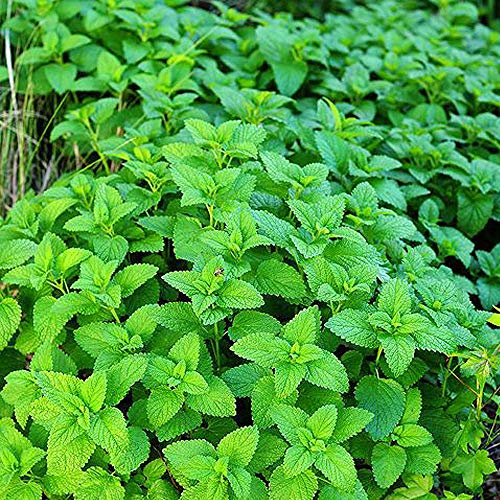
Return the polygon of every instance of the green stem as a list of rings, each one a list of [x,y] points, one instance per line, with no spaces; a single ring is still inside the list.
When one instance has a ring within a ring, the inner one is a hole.
[[[476,401],[476,416],[479,422],[481,419],[482,405],[484,390],[484,384],[479,384],[477,385],[478,391],[478,395]]]
[[[214,354],[216,359],[217,371],[219,373],[220,373],[221,365],[221,357],[220,344],[219,331],[219,327],[218,323],[214,323]]]
[[[447,387],[447,383],[451,369],[451,364],[453,359],[454,358],[450,356],[447,362],[446,367],[446,371],[444,375],[442,390],[442,397],[446,396],[445,395],[445,392]]]
[[[214,224],[214,216],[213,218],[214,205],[206,205],[207,211],[208,209],[209,219],[209,226],[213,228]]]
[[[120,323],[120,320],[114,307],[109,308],[109,309],[113,317],[117,323]]]
[[[379,346],[376,357],[375,362],[376,369],[375,367],[377,378],[379,378],[379,372],[378,368],[380,359],[383,349],[383,347],[381,346]]]

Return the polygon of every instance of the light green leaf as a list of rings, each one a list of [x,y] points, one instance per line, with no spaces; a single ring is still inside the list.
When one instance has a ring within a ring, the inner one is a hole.
[[[292,498],[295,500],[313,500],[314,496],[318,489],[318,482],[316,477],[312,471],[308,470],[293,477],[288,477],[285,472],[284,467],[280,466],[275,469],[270,479],[270,500],[289,500]]]
[[[361,408],[348,407],[338,409],[338,416],[334,432],[332,438],[334,442],[340,443],[361,432],[373,418],[373,414],[366,410]]]
[[[383,488],[388,488],[398,479],[404,470],[406,465],[406,454],[404,449],[398,446],[392,446],[386,443],[377,443],[373,449],[372,456],[372,466],[375,479],[378,485]]]
[[[320,314],[317,306],[313,306],[301,311],[283,327],[282,334],[283,337],[292,344],[296,343],[303,344],[311,344],[315,342],[320,330]]]
[[[292,266],[274,259],[264,260],[258,267],[255,276],[255,281],[257,289],[262,293],[282,297],[289,299],[299,299],[303,297],[306,292],[304,284],[300,275]]]
[[[1,300],[0,303],[0,351],[6,347],[19,326],[21,321],[21,308],[17,302],[12,298],[8,297]]]
[[[113,455],[118,455],[120,452],[128,447],[130,442],[125,419],[122,413],[116,408],[105,408],[92,418],[89,433],[93,440],[97,444]]]
[[[395,335],[384,335],[380,334],[379,337],[381,343],[384,349],[386,359],[391,370],[395,377],[402,375],[408,368],[414,356],[415,348],[415,342],[410,335],[397,334]]]
[[[393,434],[394,440],[401,446],[405,448],[410,447],[422,446],[430,443],[433,439],[431,433],[425,428],[415,424],[410,423],[406,424],[400,425],[394,429]]]
[[[75,500],[100,500],[104,498],[107,500],[125,500],[125,491],[118,478],[113,476],[109,473],[99,467],[91,467],[85,471],[85,475],[83,480],[79,485],[75,495]]]
[[[283,465],[286,476],[293,477],[303,473],[311,467],[315,460],[315,454],[310,451],[305,447],[301,445],[293,445],[286,451]]]
[[[450,467],[453,472],[461,474],[465,485],[473,491],[477,491],[483,482],[483,476],[492,473],[496,471],[496,467],[492,459],[488,456],[488,452],[485,450],[481,450],[470,454],[460,455],[453,461]]]
[[[309,417],[306,425],[311,431],[316,439],[320,439],[327,442],[333,434],[336,424],[338,411],[336,406],[332,405],[325,405],[320,408]]]
[[[156,429],[169,421],[181,408],[184,402],[184,397],[178,392],[165,387],[161,388],[153,389],[147,403],[147,407],[148,419],[154,427]]]
[[[256,427],[242,427],[234,431],[227,435],[222,439],[217,447],[217,452],[219,456],[228,457],[230,464],[239,467],[246,467],[250,462],[256,450],[259,438],[259,433]]]
[[[353,458],[342,446],[333,443],[328,445],[325,451],[319,455],[315,462],[315,466],[331,481],[332,485],[341,490],[349,492],[354,490],[356,484],[357,476]]]
[[[405,406],[405,394],[401,386],[396,382],[392,380],[379,379],[373,376],[365,376],[361,380],[356,388],[355,395],[360,407],[371,412],[374,416],[373,420],[366,426],[367,432],[376,440],[381,439],[387,436],[393,431],[403,414]]]

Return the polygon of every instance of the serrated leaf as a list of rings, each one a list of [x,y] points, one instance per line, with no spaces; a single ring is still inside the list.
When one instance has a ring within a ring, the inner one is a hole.
[[[347,374],[345,369],[341,362],[331,353],[326,353],[324,357],[307,363],[307,372],[305,376],[306,380],[315,385],[339,392],[347,392],[349,384]]]
[[[261,263],[257,269],[255,279],[258,290],[262,293],[283,297],[289,299],[299,299],[305,295],[306,290],[302,279],[300,275],[294,268],[287,264],[274,259],[270,259]]]
[[[356,388],[355,395],[359,406],[370,412],[374,415],[373,419],[366,427],[367,432],[376,440],[381,439],[387,436],[392,432],[403,415],[405,404],[405,393],[399,384],[392,380],[379,379],[373,376],[365,376],[361,380]]]
[[[406,454],[404,449],[398,446],[392,446],[386,443],[377,443],[373,449],[372,456],[372,466],[375,479],[378,485],[383,488],[388,488],[398,479],[404,470],[406,465]]]
[[[316,477],[312,471],[308,470],[293,477],[288,477],[285,472],[283,466],[276,468],[270,478],[270,500],[288,500],[293,497],[296,500],[313,500],[314,496],[318,489],[318,482]]]
[[[128,297],[138,288],[150,279],[154,277],[158,270],[158,267],[148,264],[134,264],[124,268],[115,275],[113,279],[114,282],[120,285],[122,297]]]
[[[393,434],[395,441],[404,448],[410,447],[423,446],[428,444],[433,440],[431,433],[426,429],[418,424],[408,423],[397,426],[394,430]]]
[[[315,462],[315,466],[331,481],[332,485],[343,491],[353,491],[355,487],[357,476],[353,458],[342,446],[333,443],[327,446],[326,450],[319,455]]]
[[[360,408],[346,407],[348,408],[342,408],[338,410],[338,416],[334,432],[332,438],[334,442],[340,443],[361,432],[373,418],[373,414],[364,409]]]
[[[33,256],[37,249],[37,245],[32,241],[25,239],[17,239],[19,240],[4,241],[0,242],[0,269],[5,270],[14,268],[21,265]]]
[[[184,398],[181,393],[172,390],[168,388],[153,389],[147,403],[147,409],[148,419],[155,429],[156,429],[167,423],[180,409],[184,402]]]
[[[190,394],[186,395],[186,401],[189,407],[204,414],[215,416],[231,416],[236,414],[236,401],[228,386],[219,377],[212,377],[207,379],[208,385],[208,390],[202,394],[198,395]]]
[[[11,298],[5,298],[0,301],[0,351],[6,347],[19,326],[21,321],[21,308],[15,300]]]
[[[249,464],[256,450],[259,438],[259,433],[256,427],[241,427],[235,431],[231,432],[222,439],[217,447],[217,452],[219,456],[229,457],[229,462],[232,466],[245,467]]]
[[[118,455],[121,451],[129,446],[129,435],[127,431],[126,422],[122,413],[116,408],[106,408],[101,411],[92,419],[89,431],[90,435],[96,444],[97,444],[113,455]]]
[[[91,467],[85,471],[85,475],[82,481],[79,485],[75,496],[75,500],[98,500],[104,497],[108,500],[124,500],[125,496],[125,490],[121,484],[119,478],[115,477],[100,467]]]

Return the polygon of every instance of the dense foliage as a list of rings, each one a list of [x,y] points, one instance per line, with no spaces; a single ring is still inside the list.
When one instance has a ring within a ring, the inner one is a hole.
[[[500,298],[500,157],[498,153],[500,90],[500,34],[478,22],[477,7],[467,2],[446,2],[421,10],[415,2],[382,1],[366,8],[344,1],[350,12],[327,14],[324,21],[288,15],[245,14],[216,3],[217,12],[186,6],[183,0],[15,0],[5,25],[15,46],[23,48],[15,62],[17,93],[54,103],[54,117],[43,129],[71,169],[41,194],[27,193],[0,223],[0,499],[169,499],[365,500],[419,498],[472,499],[496,467],[488,452],[498,443],[499,339],[487,321]],[[8,80],[9,68],[0,68],[0,78]]]

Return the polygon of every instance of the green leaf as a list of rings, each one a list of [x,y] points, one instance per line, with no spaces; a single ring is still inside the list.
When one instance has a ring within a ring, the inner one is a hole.
[[[377,440],[388,436],[394,429],[400,420],[405,408],[405,394],[401,386],[396,382],[392,380],[379,379],[373,376],[364,376],[356,387],[355,395],[360,407],[371,412],[374,416],[373,420],[366,426],[366,429],[373,439]]]
[[[334,432],[332,438],[334,442],[340,443],[361,432],[373,418],[373,414],[364,409],[360,408],[346,407],[348,408],[342,408],[338,410],[338,416]]]
[[[302,84],[307,74],[308,69],[307,65],[304,61],[298,60],[293,56],[291,36],[286,29],[276,26],[260,27],[256,30],[257,38],[260,50],[267,61],[272,67],[277,86],[280,93],[289,96],[293,95]]]
[[[314,454],[305,447],[301,445],[294,445],[287,449],[284,459],[283,465],[285,473],[289,478],[301,474],[310,468],[313,464],[316,458]]]
[[[262,333],[273,335],[277,335],[281,329],[281,325],[278,320],[268,314],[255,311],[242,311],[235,316],[231,327],[229,328],[228,333],[231,340],[236,341],[249,334]]]
[[[306,367],[303,365],[295,364],[288,362],[278,363],[275,369],[275,386],[277,395],[281,398],[289,396],[295,391],[300,383],[303,379],[306,373]]]
[[[154,277],[158,270],[158,267],[148,264],[134,264],[124,268],[124,269],[120,271],[114,276],[113,281],[121,286],[121,293],[122,297],[128,297],[138,288],[150,279]]]
[[[357,476],[353,458],[342,446],[333,443],[327,446],[326,450],[319,455],[315,462],[315,466],[331,481],[332,485],[341,490],[349,492],[354,490],[356,484]]]
[[[394,429],[393,434],[394,440],[401,446],[405,448],[409,447],[422,446],[430,443],[433,439],[431,433],[427,429],[415,424],[410,423],[406,424],[400,425]]]
[[[236,412],[236,401],[228,386],[218,377],[207,378],[208,386],[208,390],[202,394],[197,395],[189,394],[186,397],[186,401],[189,407],[202,413],[214,416],[233,416]]]
[[[6,347],[19,326],[21,321],[21,308],[15,300],[11,298],[5,298],[0,301],[0,351]]]
[[[59,94],[72,90],[77,73],[77,67],[73,64],[49,64],[44,67],[45,75],[52,88]]]
[[[422,397],[419,388],[411,388],[407,390],[406,397],[405,409],[403,415],[401,419],[401,424],[416,423],[418,421],[422,407]]]
[[[229,483],[234,494],[238,498],[243,498],[247,497],[247,499],[251,489],[252,476],[243,468],[233,467],[228,476]]]
[[[277,364],[286,360],[290,351],[290,345],[283,339],[267,334],[252,334],[244,337],[237,341],[231,348],[237,355],[245,359],[256,362],[263,367],[269,367],[276,366]]]
[[[312,471],[308,470],[302,473],[292,477],[288,477],[285,472],[284,467],[280,466],[275,469],[270,478],[270,500],[288,500],[292,498],[295,500],[313,500],[314,496],[318,489],[318,482],[316,477]]]
[[[85,471],[84,479],[79,485],[75,495],[75,500],[98,500],[104,497],[108,500],[125,500],[125,490],[121,484],[119,478],[113,476],[109,473],[99,467],[91,467]]]
[[[199,362],[200,352],[200,339],[198,335],[194,333],[188,333],[176,342],[170,350],[169,353],[169,358],[178,363],[182,361],[182,362],[186,363],[186,368],[189,370],[196,370]]]
[[[408,368],[414,356],[415,348],[415,342],[410,335],[405,335],[397,334],[395,335],[379,335],[379,338],[384,349],[386,359],[391,370],[395,377],[398,377],[404,373]]]
[[[126,239],[120,235],[116,235],[112,237],[107,235],[97,235],[92,240],[92,245],[95,255],[105,262],[110,263],[114,261],[120,263],[124,260],[126,255],[129,250],[129,245]]]
[[[99,411],[104,403],[106,392],[107,381],[105,373],[101,372],[95,372],[88,378],[87,378],[81,386],[81,397],[90,410],[95,413]]]
[[[168,445],[164,450],[164,454],[167,461],[177,468],[182,467],[185,463],[189,464],[190,460],[197,455],[203,455],[210,456],[214,458],[216,457],[216,452],[213,446],[205,440],[199,439],[178,441]]]
[[[221,290],[217,303],[218,305],[235,309],[253,309],[262,306],[264,302],[259,292],[250,284],[244,281],[237,279],[230,279],[227,283]]]
[[[307,363],[307,370],[305,378],[306,380],[315,385],[335,391],[340,392],[346,392],[349,386],[347,374],[345,369],[341,362],[331,353],[325,353],[325,357]]]
[[[14,479],[4,486],[0,491],[6,498],[21,498],[24,500],[42,500],[42,489],[41,485],[33,482],[27,483]]]
[[[406,454],[404,449],[398,446],[392,446],[386,443],[377,443],[373,449],[372,456],[372,466],[375,479],[378,485],[383,488],[388,488],[398,479],[404,470],[406,465]]]
[[[337,422],[337,407],[333,405],[325,405],[320,408],[309,417],[306,424],[313,434],[316,439],[320,439],[325,441],[329,440],[333,433]]]
[[[184,402],[184,397],[179,393],[168,388],[158,388],[151,391],[151,394],[148,399],[147,408],[148,419],[155,429],[159,428],[170,420],[181,408]]]
[[[32,241],[25,239],[16,239],[18,240],[4,241],[0,241],[0,269],[3,270],[11,269],[21,265],[33,256],[37,249],[37,245]]]
[[[457,474],[461,474],[465,485],[473,491],[477,491],[483,482],[483,476],[492,473],[496,471],[496,467],[492,459],[488,456],[488,452],[485,450],[480,450],[472,454],[459,455],[451,464],[450,469]]]
[[[411,297],[409,291],[409,287],[407,283],[399,279],[392,279],[383,285],[383,286],[378,298],[377,302],[379,310],[387,313],[392,319],[397,312],[401,315],[411,312]]]
[[[299,299],[303,297],[306,292],[304,284],[300,275],[292,266],[274,259],[270,259],[263,262],[258,266],[255,277],[256,282],[256,286],[261,293],[283,297],[289,299]]]
[[[329,500],[334,498],[336,500],[368,500],[368,496],[363,487],[362,483],[357,479],[355,489],[353,492],[348,492],[342,491],[332,486],[323,486],[320,491],[320,496],[319,494],[318,500]]]
[[[311,344],[315,342],[319,333],[320,327],[320,316],[318,306],[313,306],[301,311],[283,327],[282,336],[291,343],[307,344]]]
[[[281,433],[290,444],[300,444],[301,442],[298,436],[298,429],[305,427],[308,417],[308,415],[301,409],[285,404],[278,404],[270,409],[272,418]]]
[[[16,419],[23,428],[25,427],[29,416],[31,412],[31,407],[32,403],[39,399],[42,394],[40,389],[36,383],[33,374],[24,370],[10,372],[5,378],[6,384],[1,392],[3,400],[14,407]]]
[[[111,405],[117,405],[126,395],[132,386],[142,378],[146,370],[147,364],[147,360],[145,356],[140,354],[126,356],[117,363],[108,368],[106,372],[107,382],[107,387],[106,402]]]
[[[228,434],[222,439],[217,447],[217,452],[220,457],[229,457],[229,463],[231,466],[242,467],[246,467],[250,462],[256,450],[259,438],[259,433],[256,427],[242,427]]]
[[[222,374],[222,378],[229,387],[234,395],[237,397],[249,397],[251,394],[258,380],[265,375],[269,375],[269,371],[255,363],[248,363],[229,369]]]
[[[138,469],[142,463],[146,461],[149,455],[150,447],[148,438],[145,432],[141,429],[137,427],[131,427],[127,429],[129,436],[129,446],[112,457],[113,466],[119,474],[128,474]]]
[[[326,326],[336,335],[349,342],[363,347],[374,348],[378,345],[376,333],[368,320],[368,314],[364,311],[352,309],[346,309],[333,316],[327,321]]]
[[[276,406],[283,403],[294,404],[297,398],[297,392],[286,398],[282,399],[278,398],[275,388],[274,377],[270,376],[264,376],[257,381],[251,395],[251,401],[252,417],[254,422],[260,429],[270,427],[273,423],[272,413]]]
[[[458,207],[457,212],[458,228],[470,236],[474,236],[485,227],[492,214],[494,206],[494,200],[492,196],[479,193],[473,193],[466,190],[460,190],[457,195]]]
[[[406,472],[426,475],[435,473],[437,466],[441,459],[441,454],[438,447],[432,443],[424,446],[414,447],[405,449],[407,457]]]
[[[73,471],[81,469],[87,462],[94,451],[95,447],[95,443],[90,439],[82,428],[77,423],[75,417],[60,415],[52,425],[50,432],[48,443],[47,464],[47,470],[48,474],[67,474]]]
[[[92,418],[89,433],[93,440],[97,444],[113,455],[118,455],[122,449],[126,449],[129,445],[129,435],[127,431],[126,422],[122,413],[116,408],[105,408]]]

